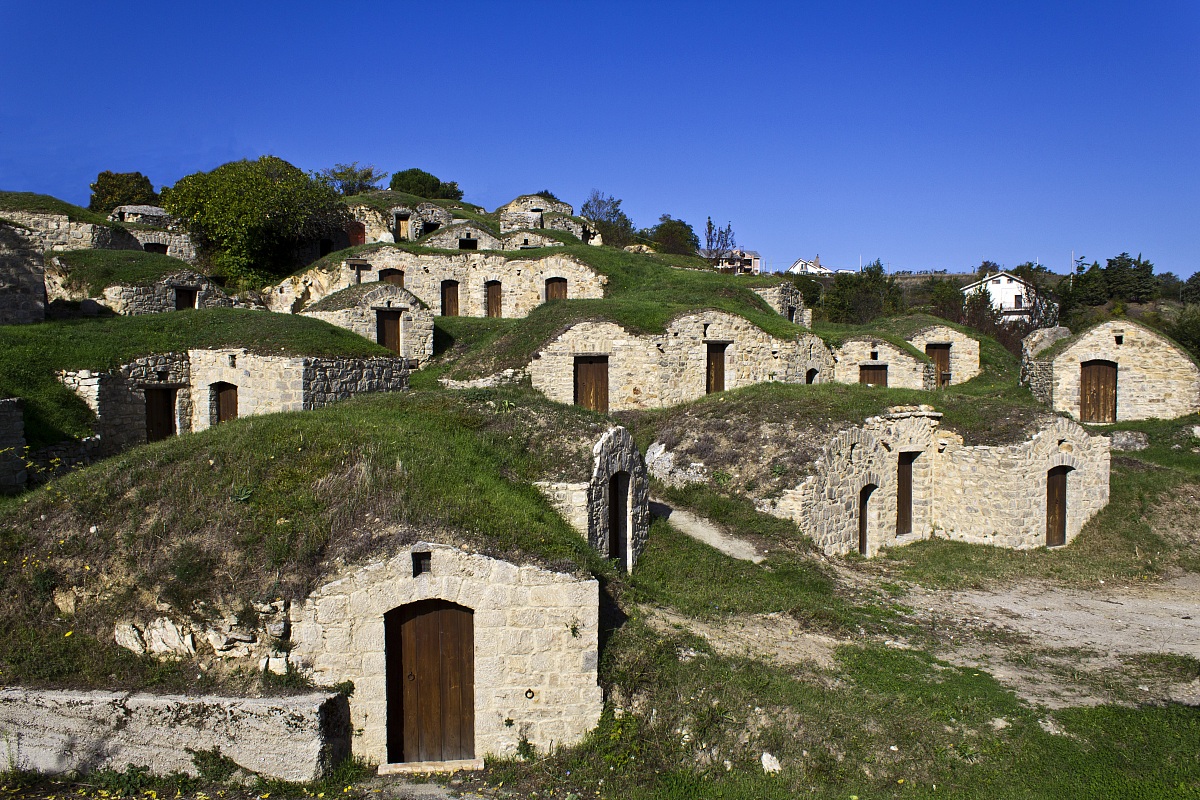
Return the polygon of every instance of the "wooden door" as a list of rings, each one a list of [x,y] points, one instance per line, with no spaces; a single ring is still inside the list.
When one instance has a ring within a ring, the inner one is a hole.
[[[402,606],[387,613],[384,618],[387,713],[387,755],[389,763],[463,760],[474,758],[474,672],[473,611],[443,600],[426,600]]]
[[[401,270],[393,269],[386,269],[379,272],[379,277],[380,281],[394,285],[403,288],[404,284],[405,273]]]
[[[725,391],[725,363],[727,344],[723,343],[707,343],[706,393]]]
[[[872,494],[876,487],[872,484],[868,484],[860,490],[858,509],[858,545],[859,553],[865,556],[868,551],[868,537],[869,503]]]
[[[602,413],[608,413],[608,356],[581,356],[574,359],[574,404]]]
[[[942,387],[949,384],[951,376],[950,369],[950,344],[927,344],[925,351],[934,363],[937,379],[937,387]]]
[[[389,309],[378,309],[376,313],[377,319],[377,342],[397,354],[401,354],[401,317],[402,311]]]
[[[198,290],[187,288],[177,287],[174,289],[175,301],[175,311],[184,310],[196,308]]]
[[[238,415],[238,401],[237,388],[234,384],[222,383],[213,384],[213,389],[216,395],[217,416],[216,420],[218,424],[236,419]]]
[[[546,280],[545,284],[546,300],[567,300],[567,279],[563,278],[551,278]]]
[[[447,316],[451,317],[459,315],[459,285],[457,281],[449,280],[444,280],[441,285],[441,298],[442,316]]]
[[[1117,363],[1109,361],[1095,360],[1086,362],[1081,365],[1080,396],[1080,418],[1082,422],[1101,423],[1117,422]]]
[[[394,226],[393,230],[394,236],[394,241],[398,242],[408,240],[409,236],[409,215],[396,215],[394,219]]]
[[[1067,474],[1072,470],[1068,466],[1059,466],[1048,471],[1047,480],[1046,546],[1051,547],[1066,545],[1067,484]]]
[[[355,246],[366,244],[366,235],[365,224],[355,221],[351,221],[347,226],[346,231],[348,236],[349,246]]]
[[[896,536],[911,534],[913,529],[912,520],[913,476],[913,464],[920,452],[900,452],[898,461],[897,484],[897,507]]]
[[[887,365],[878,365],[872,366],[860,365],[860,377],[859,384],[886,387],[887,385]]]
[[[619,568],[627,569],[627,560],[629,529],[629,474],[625,472],[616,472],[610,480],[609,491],[609,549],[608,558],[616,560]]]
[[[175,435],[176,431],[175,411],[176,407],[176,388],[148,387],[145,389],[146,427],[147,441],[152,442],[168,438]]]
[[[490,281],[485,284],[486,302],[486,316],[498,318],[502,316],[502,289],[500,281]]]

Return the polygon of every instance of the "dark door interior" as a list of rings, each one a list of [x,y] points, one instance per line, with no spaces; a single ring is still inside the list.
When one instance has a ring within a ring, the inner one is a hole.
[[[723,343],[707,343],[706,393],[725,391],[725,364],[727,344]]]
[[[443,600],[427,600],[406,605],[388,612],[384,617],[387,709],[387,753],[389,763],[462,760],[474,758],[474,672],[473,611]]]
[[[628,565],[626,560],[629,534],[628,526],[629,506],[629,474],[625,472],[616,472],[610,480],[609,493],[609,558],[616,560],[619,567],[623,569]]]
[[[608,413],[608,356],[581,356],[574,359],[574,404],[602,413]]]
[[[1072,470],[1069,466],[1059,466],[1047,471],[1047,501],[1046,544],[1051,547],[1065,545],[1066,541],[1067,487],[1067,474]]]
[[[175,310],[184,310],[196,308],[197,298],[198,293],[196,289],[179,287],[175,287],[174,291],[175,299]]]
[[[1081,364],[1080,403],[1080,419],[1085,422],[1102,423],[1117,422],[1117,363],[1109,361],[1095,360]]]
[[[912,534],[913,464],[920,452],[900,452],[898,462],[897,487],[897,511],[896,532],[897,536]]]
[[[401,339],[400,335],[402,311],[389,309],[378,309],[376,313],[377,319],[377,342],[397,354],[401,354]]]
[[[858,543],[859,553],[863,555],[867,555],[868,545],[868,536],[869,502],[873,492],[876,488],[873,484],[869,484],[860,489],[858,515]]]
[[[459,316],[459,285],[457,281],[449,280],[444,280],[441,285],[441,298],[442,316]]]
[[[237,387],[232,384],[222,382],[213,385],[213,390],[216,394],[217,416],[217,424],[233,420],[238,417],[238,400]]]
[[[866,385],[886,387],[888,385],[887,380],[887,365],[860,365],[860,384]]]
[[[164,243],[149,243],[149,242],[142,245],[144,251],[158,254],[167,255],[169,247]]]
[[[934,363],[937,377],[937,385],[939,388],[949,384],[951,376],[950,371],[950,344],[926,344],[926,353]]]
[[[176,430],[175,410],[176,404],[176,388],[146,387],[145,392],[147,441],[151,442],[175,436]]]

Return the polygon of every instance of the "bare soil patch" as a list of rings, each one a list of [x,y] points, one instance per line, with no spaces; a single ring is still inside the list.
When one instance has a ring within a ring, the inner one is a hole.
[[[834,669],[833,651],[845,642],[829,636],[805,631],[795,619],[783,613],[734,615],[720,620],[706,621],[688,617],[663,609],[652,609],[646,619],[652,627],[663,633],[681,629],[706,640],[718,654],[725,656],[748,657],[785,665],[809,664],[820,669]]]

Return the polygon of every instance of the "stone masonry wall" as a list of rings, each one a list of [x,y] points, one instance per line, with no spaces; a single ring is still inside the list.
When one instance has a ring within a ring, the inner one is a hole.
[[[40,236],[33,231],[0,222],[0,324],[24,324],[43,321],[45,317],[46,296],[44,263]]]
[[[906,340],[919,351],[924,352],[928,344],[950,344],[949,364],[951,375],[950,384],[954,385],[966,382],[980,374],[980,346],[979,341],[955,329],[945,326],[933,326],[917,332]]]
[[[1185,353],[1165,338],[1139,325],[1126,320],[1105,322],[1082,333],[1053,359],[1052,409],[1079,417],[1081,363],[1100,358],[1117,363],[1117,421],[1157,418],[1168,419],[1180,417],[1200,410],[1200,371]],[[1122,337],[1122,344],[1116,344],[1116,336]]]
[[[378,341],[377,308],[396,308],[402,310],[400,331],[401,349],[400,356],[418,367],[426,363],[433,355],[434,313],[428,309],[422,308],[414,295],[402,288],[392,284],[380,283],[378,288],[367,293],[353,307],[332,311],[307,310],[301,313],[352,331],[372,341]]]
[[[303,410],[305,406],[305,360],[297,357],[265,356],[250,353],[243,349],[220,349],[216,350],[191,350],[188,355],[191,363],[191,402],[193,410],[191,429],[197,431],[207,429],[216,423],[217,411],[215,393],[211,386],[219,381],[238,386],[238,417],[244,417],[259,414]]]
[[[338,695],[311,694],[272,698],[241,698],[206,696],[187,696],[0,688],[0,743],[7,768],[47,773],[88,772],[108,768],[122,771],[128,763],[147,768],[155,775],[166,776],[173,772],[199,774],[190,751],[210,751],[215,748],[242,767],[269,778],[298,782],[318,779],[350,752],[351,733],[345,698]]]
[[[506,249],[504,241],[498,238],[484,228],[476,225],[468,224],[456,224],[439,229],[421,242],[424,247],[460,250],[460,239],[466,238],[477,240],[476,250],[502,250]]]
[[[542,195],[533,194],[520,196],[496,210],[496,214],[513,211],[529,212],[533,209],[540,209],[540,213],[554,212],[570,216],[574,214],[574,210],[572,206],[564,202],[555,200]]]
[[[558,247],[564,245],[561,241],[537,232],[528,230],[518,230],[505,236],[502,249],[509,250],[519,250],[525,248]]]
[[[350,701],[356,756],[387,763],[387,712],[384,614],[391,610],[419,600],[441,599],[473,610],[475,755],[515,756],[521,737],[541,750],[578,743],[599,721],[603,698],[597,682],[599,615],[599,594],[597,581],[514,564],[438,544],[418,544],[388,560],[355,569],[316,590],[305,602],[292,605],[292,658],[318,682],[328,684],[349,680],[356,686]],[[431,552],[431,571],[414,577],[412,551]]]
[[[794,323],[810,328],[812,323],[812,310],[805,307],[802,295],[795,285],[789,282],[782,282],[774,286],[754,288],[752,290],[761,297],[778,313]]]
[[[0,399],[0,494],[9,494],[19,492],[25,488],[28,476],[25,465],[26,443],[24,435],[23,402],[17,398]]]
[[[195,263],[197,259],[197,249],[189,234],[182,231],[165,231],[132,229],[130,233],[145,250],[145,244],[160,244],[168,246],[166,255],[182,260],[188,263]]]
[[[65,215],[35,213],[15,211],[4,211],[4,217],[36,231],[40,234],[42,241],[41,249],[45,251],[61,251],[86,249],[142,250],[141,243],[125,229],[118,226],[112,227],[72,221]]]
[[[401,391],[408,388],[408,371],[405,359],[399,358],[376,357],[372,358],[309,358],[304,360],[303,387],[304,399],[303,408],[307,410],[322,407],[358,394],[386,391]]]
[[[176,310],[176,288],[196,290],[196,308],[232,307],[232,302],[220,287],[204,276],[187,269],[168,276],[149,286],[111,286],[104,289],[103,304],[118,314],[131,315],[172,312]]]
[[[901,350],[885,340],[868,337],[856,337],[846,340],[840,348],[835,348],[836,363],[834,380],[841,383],[859,384],[861,366],[877,366],[886,365],[888,369],[888,388],[935,389],[932,366]],[[876,358],[870,357],[873,352],[878,354]]]

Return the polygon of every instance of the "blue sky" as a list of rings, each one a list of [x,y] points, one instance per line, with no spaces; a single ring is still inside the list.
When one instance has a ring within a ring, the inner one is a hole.
[[[1036,259],[1061,273],[1073,252],[1101,261],[1126,249],[1184,277],[1200,268],[1200,2],[827,3],[341,2],[70,3],[0,1],[0,189],[44,192],[84,205],[97,171],[142,171],[158,186],[235,159],[274,154],[310,171],[353,159],[394,171],[416,165],[462,185],[467,199],[493,209],[517,194],[549,188],[578,207],[592,187],[617,196],[637,225],[650,225],[664,212],[702,227],[706,216],[732,224],[740,244],[759,250],[773,270],[819,253],[823,263],[844,268],[879,257],[893,269],[966,269],[987,258],[1009,266]]]

